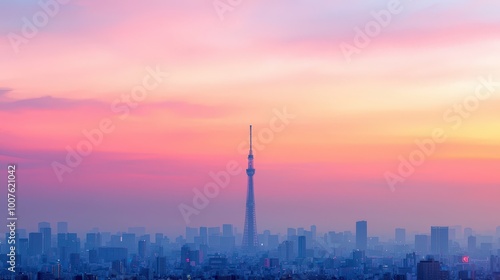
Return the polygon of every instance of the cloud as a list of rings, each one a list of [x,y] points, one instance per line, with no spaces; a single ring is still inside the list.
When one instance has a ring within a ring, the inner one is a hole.
[[[10,88],[6,88],[0,87],[0,97],[5,95],[9,92],[13,90]]]
[[[102,106],[102,102],[97,101],[89,99],[83,100],[75,100],[63,98],[58,98],[50,96],[43,96],[43,97],[20,99],[15,101],[5,102],[0,102],[0,111],[11,111],[28,109],[41,110],[73,109],[77,107],[88,106]],[[0,89],[0,94],[2,92]]]
[[[45,110],[52,111],[71,110],[84,108],[87,112],[89,108],[107,111],[111,114],[110,105],[111,103],[94,99],[84,99],[80,100],[47,96],[33,98],[21,99],[13,101],[0,101],[0,111],[36,110]],[[240,110],[234,106],[220,105],[207,105],[178,100],[176,101],[163,101],[152,103],[143,103],[134,110],[134,114],[146,115],[154,111],[167,111],[177,116],[185,118],[215,118],[229,115],[237,112]],[[0,88],[0,96],[10,91],[10,89]]]

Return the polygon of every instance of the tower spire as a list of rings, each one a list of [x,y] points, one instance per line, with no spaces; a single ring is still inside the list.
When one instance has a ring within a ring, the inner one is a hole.
[[[250,125],[250,147],[249,154],[252,155],[253,155],[253,151],[252,136],[252,125]]]

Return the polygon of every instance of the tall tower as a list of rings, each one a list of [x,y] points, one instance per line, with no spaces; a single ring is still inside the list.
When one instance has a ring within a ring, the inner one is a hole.
[[[247,192],[246,209],[244,231],[242,246],[246,249],[251,250],[251,251],[256,249],[258,245],[257,233],[256,226],[255,201],[254,194],[254,189],[253,178],[255,171],[253,164],[252,138],[252,125],[250,125],[250,146],[248,158],[248,167],[246,171],[248,178]]]
[[[368,241],[367,234],[367,222],[365,221],[357,221],[356,224],[356,249],[363,250],[367,250],[367,239]]]

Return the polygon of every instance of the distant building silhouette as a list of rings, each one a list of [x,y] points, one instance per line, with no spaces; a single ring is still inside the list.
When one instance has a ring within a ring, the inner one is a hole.
[[[31,256],[41,255],[43,251],[43,234],[39,232],[33,232],[29,234],[28,254]]]
[[[367,239],[368,241],[367,234],[367,222],[365,221],[359,221],[357,222],[356,223],[356,249],[361,250],[366,250],[367,248]]]
[[[406,230],[403,228],[396,228],[395,231],[395,242],[398,244],[405,244],[406,242]]]
[[[441,270],[441,266],[439,262],[432,259],[430,259],[419,262],[417,268],[417,280],[447,280],[451,277],[450,276],[448,271],[443,271]]]
[[[299,236],[298,239],[298,258],[302,259],[306,258],[306,236]]]
[[[470,254],[475,252],[477,248],[477,240],[475,236],[469,236],[467,240],[468,242],[468,253]]]
[[[429,249],[429,236],[427,235],[415,235],[415,251],[419,254],[424,255],[428,253]]]
[[[449,228],[447,227],[442,227],[435,226],[431,227],[431,251],[433,254],[437,254],[442,256],[447,255],[448,255],[449,249]]]

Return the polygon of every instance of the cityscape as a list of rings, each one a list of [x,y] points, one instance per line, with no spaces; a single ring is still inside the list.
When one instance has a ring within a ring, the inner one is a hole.
[[[500,1],[371,0],[367,1],[315,0],[105,0],[1,0],[0,5],[0,212],[3,219],[0,235],[0,280],[454,280],[500,280]]]
[[[256,245],[244,243],[243,234],[232,224],[209,227],[186,227],[185,234],[175,237],[157,233],[150,233],[143,227],[133,227],[124,232],[100,232],[97,228],[83,234],[73,233],[68,222],[58,222],[56,226],[46,222],[38,223],[39,230],[35,232],[18,231],[16,258],[16,279],[420,279],[500,279],[500,226],[496,228],[496,235],[485,235],[461,226],[432,226],[427,234],[412,234],[401,228],[395,228],[393,238],[383,240],[370,234],[368,221],[356,221],[356,231],[338,231],[318,232],[316,226],[286,229],[283,233],[275,233],[268,230],[258,232]],[[9,270],[9,246],[2,241],[3,279],[12,279]]]
[[[133,227],[124,232],[102,232],[97,228],[80,235],[70,231],[68,222],[58,222],[54,233],[49,222],[38,222],[38,232],[29,232],[16,228],[14,221],[1,244],[4,270],[1,277],[10,280],[15,272],[15,279],[26,280],[80,279],[84,280],[107,279],[333,279],[414,279],[419,280],[474,279],[500,279],[500,226],[496,227],[496,235],[486,235],[461,226],[432,226],[429,234],[407,234],[405,228],[394,228],[394,236],[386,241],[377,236],[369,236],[368,221],[356,221],[354,231],[338,231],[318,232],[317,226],[294,228],[287,228],[286,233],[274,233],[269,230],[257,231],[254,179],[256,172],[254,165],[252,124],[250,125],[247,175],[248,179],[244,228],[243,235],[232,223],[219,226],[185,227],[185,234],[173,238],[160,233],[147,232],[145,227]]]

